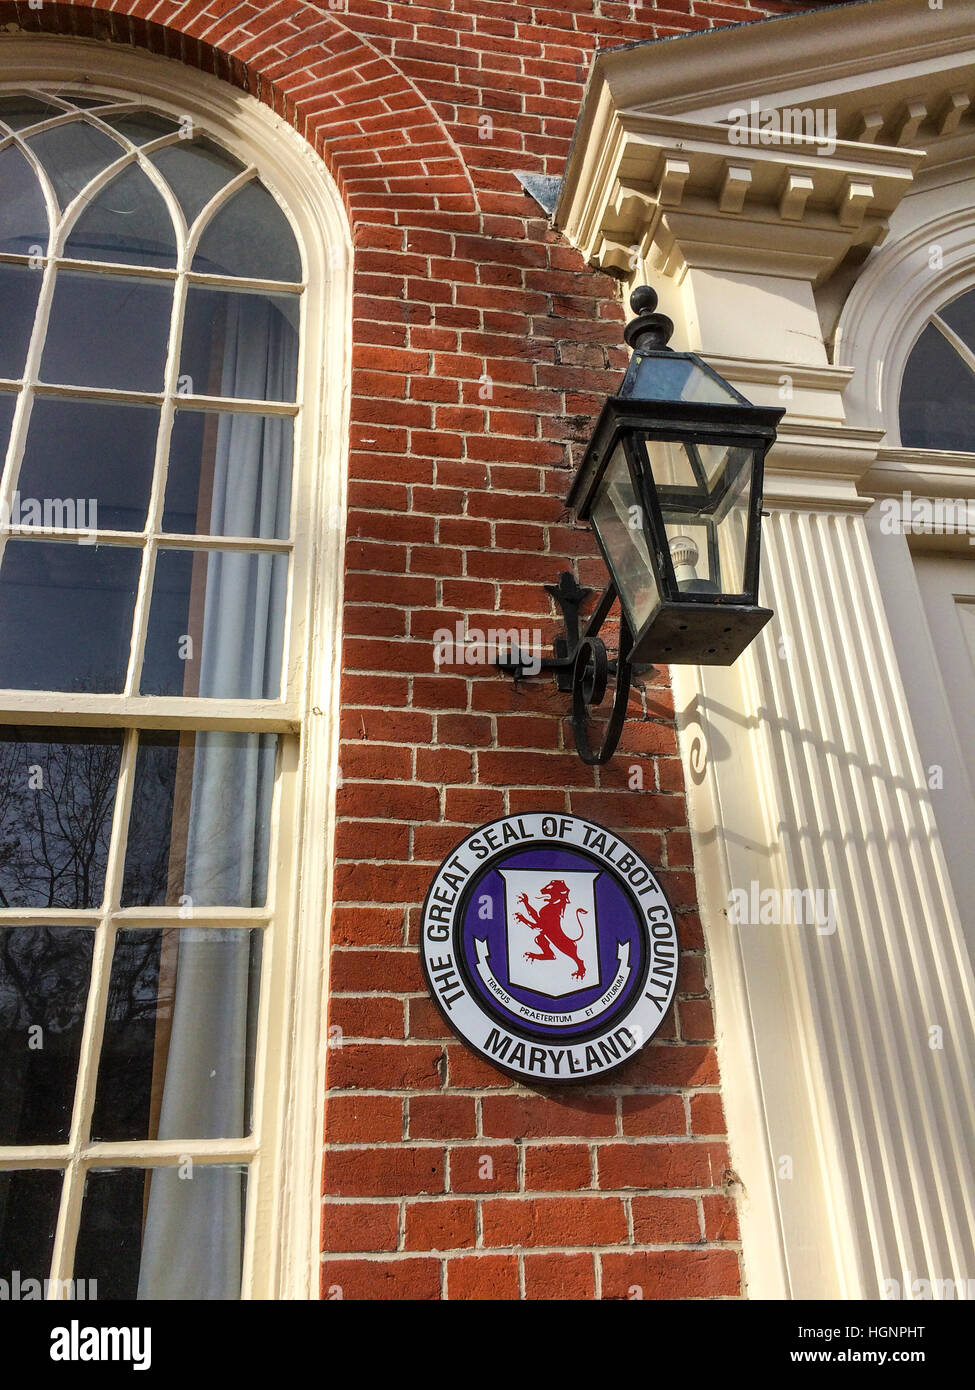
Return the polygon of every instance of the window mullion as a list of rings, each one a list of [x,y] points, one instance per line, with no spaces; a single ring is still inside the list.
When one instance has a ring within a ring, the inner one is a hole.
[[[36,383],[45,341],[56,275],[56,266],[52,260],[46,260],[43,270],[39,272],[42,277],[34,319],[34,325],[24,368],[23,385],[17,396],[6,457],[0,480],[0,507],[4,515],[11,516],[13,496],[16,486],[16,480],[26,445],[26,439]],[[6,533],[0,533],[0,561],[6,538]]]
[[[90,1129],[109,988],[115,932],[113,913],[120,906],[129,816],[133,792],[138,734],[130,729],[124,739],[107,860],[102,918],[96,932],[88,999],[80,1053],[70,1138],[71,1155],[67,1163],[54,1245],[51,1274],[53,1281],[71,1280],[88,1164],[84,1156],[90,1140]],[[52,1288],[56,1291],[61,1285],[52,1281]]]
[[[145,532],[147,538],[134,614],[129,663],[124,689],[126,696],[138,695],[147,632],[156,554],[156,537],[160,531],[164,505],[170,447],[179,377],[179,369],[186,296],[186,244],[182,240],[179,248],[178,273],[175,286],[165,378],[165,393],[160,415],[151,492]]]
[[[942,335],[963,360],[969,371],[975,374],[975,353],[955,331],[942,319],[937,315],[933,315],[931,321],[934,326]]]

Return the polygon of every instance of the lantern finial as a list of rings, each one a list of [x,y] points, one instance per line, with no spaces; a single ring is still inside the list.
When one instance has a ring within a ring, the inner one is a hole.
[[[630,297],[630,306],[636,316],[624,329],[625,342],[636,352],[644,352],[668,350],[668,342],[674,330],[674,323],[665,315],[655,312],[659,297],[651,286],[645,285],[634,290]]]

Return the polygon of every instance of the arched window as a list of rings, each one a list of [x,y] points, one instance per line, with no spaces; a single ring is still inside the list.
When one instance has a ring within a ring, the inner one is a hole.
[[[309,651],[291,635],[306,624],[314,555],[306,522],[317,481],[292,477],[303,431],[318,436],[303,348],[310,274],[290,216],[244,148],[215,134],[198,103],[153,101],[111,83],[0,88],[0,872],[0,1265],[27,1278],[96,1281],[98,1298],[229,1298],[272,1290],[255,1266],[273,1263],[254,1188],[273,1174],[288,1015],[279,993],[288,968],[301,790],[303,712],[309,696]]]
[[[899,405],[901,442],[904,447],[975,452],[975,290],[968,290],[930,316],[907,360],[902,380]]]

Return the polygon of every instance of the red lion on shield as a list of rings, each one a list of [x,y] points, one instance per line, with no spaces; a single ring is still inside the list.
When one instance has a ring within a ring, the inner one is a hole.
[[[567,935],[562,926],[562,920],[569,901],[570,893],[565,881],[556,879],[547,884],[540,892],[548,901],[539,913],[535,910],[524,893],[520,894],[519,901],[531,915],[531,920],[520,913],[515,913],[515,919],[533,930],[537,929],[536,944],[539,948],[538,953],[524,952],[525,960],[552,960],[556,958],[552,946],[575,962],[577,968],[572,974],[572,979],[583,980],[587,969],[577,953],[575,943],[581,940],[585,929],[580,917],[588,914],[585,908],[576,909],[577,923],[580,929],[578,936],[573,938]]]

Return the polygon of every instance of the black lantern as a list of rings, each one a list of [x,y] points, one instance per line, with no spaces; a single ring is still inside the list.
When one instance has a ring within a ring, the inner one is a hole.
[[[581,519],[591,522],[633,638],[630,661],[730,665],[773,615],[758,604],[763,463],[784,411],[754,406],[695,354],[674,352],[666,345],[674,326],[656,310],[657,295],[645,286],[630,297],[636,315],[624,332],[634,352],[619,394],[606,400],[567,501]]]
[[[656,311],[657,294],[644,286],[630,296],[635,316],[623,333],[634,352],[619,393],[604,404],[567,500],[579,518],[592,524],[611,579],[581,635],[578,607],[587,594],[568,573],[549,591],[564,611],[565,633],[555,641],[555,657],[533,668],[554,671],[561,689],[573,692],[573,724],[579,755],[588,763],[605,763],[614,752],[625,717],[631,666],[653,663],[731,665],[773,615],[758,603],[764,459],[784,410],[754,406],[695,354],[671,351],[672,321]],[[601,748],[593,752],[587,736],[588,708],[601,702],[610,673],[617,677],[613,709]],[[621,609],[619,652],[612,662],[597,634],[618,596]],[[528,673],[517,655],[502,664],[517,677]]]

